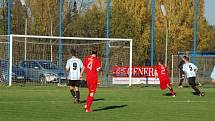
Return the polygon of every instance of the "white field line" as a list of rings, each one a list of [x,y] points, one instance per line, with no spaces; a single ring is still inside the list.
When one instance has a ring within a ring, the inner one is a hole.
[[[17,103],[40,103],[44,102],[55,103],[70,103],[73,101],[63,100],[56,100],[58,101],[54,100],[41,100],[43,101],[37,100],[24,100],[22,101],[0,101],[0,104],[4,104]],[[167,101],[170,103],[207,103],[210,101],[200,101],[184,100],[176,100],[174,101]],[[120,102],[124,103],[129,102],[127,103],[131,102],[129,103],[139,102],[143,102],[141,101],[122,101],[124,100],[119,101],[121,100],[115,101],[99,100],[100,101],[96,101],[96,103],[101,102]],[[149,101],[152,102],[162,102],[160,101]]]
[[[44,102],[57,103],[65,103],[70,101],[53,101],[49,100],[47,101],[33,100],[25,100],[23,101],[0,101],[0,105],[2,102],[2,104],[6,103],[4,104],[17,103],[40,103]]]
[[[171,102],[178,103],[208,103],[210,101],[199,101],[185,100],[182,100],[178,101],[167,101],[171,103]]]

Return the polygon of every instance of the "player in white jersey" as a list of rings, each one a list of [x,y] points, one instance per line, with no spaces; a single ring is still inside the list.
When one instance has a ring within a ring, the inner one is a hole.
[[[83,64],[81,60],[76,57],[76,52],[75,50],[71,50],[72,57],[68,60],[67,61],[66,65],[66,69],[69,73],[67,78],[68,82],[69,89],[71,94],[74,98],[74,103],[80,103],[80,93],[79,89],[80,85],[80,72],[83,66]]]
[[[182,59],[183,59],[185,63],[183,65],[183,69],[182,69],[185,73],[188,80],[189,85],[190,85],[195,92],[194,94],[200,96],[204,96],[204,95],[197,87],[197,85],[195,81],[196,81],[196,71],[198,70],[197,66],[196,66],[192,63],[189,62],[189,57],[185,56],[183,56]]]
[[[211,73],[211,75],[212,83],[215,84],[215,65]]]

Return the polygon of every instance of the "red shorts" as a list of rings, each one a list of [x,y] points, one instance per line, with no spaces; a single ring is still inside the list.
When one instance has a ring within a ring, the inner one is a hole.
[[[160,79],[160,88],[163,90],[167,89],[168,86],[171,86],[171,83],[169,79]]]
[[[91,93],[96,93],[97,85],[97,79],[96,81],[94,80],[87,80],[88,92]]]

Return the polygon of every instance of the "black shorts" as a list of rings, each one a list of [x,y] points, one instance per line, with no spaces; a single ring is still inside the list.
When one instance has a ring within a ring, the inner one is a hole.
[[[196,81],[195,83],[196,77],[189,77],[188,80],[189,85],[194,86],[196,86]]]
[[[68,84],[66,85],[71,86],[75,86],[79,87],[80,85],[80,80],[68,80]]]

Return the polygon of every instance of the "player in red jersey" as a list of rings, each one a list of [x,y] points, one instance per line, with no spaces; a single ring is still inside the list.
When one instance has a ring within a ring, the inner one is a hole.
[[[158,77],[160,81],[160,88],[163,90],[167,89],[167,87],[168,87],[173,98],[174,96],[175,98],[175,94],[173,90],[172,85],[169,78],[168,74],[168,70],[167,67],[164,66],[162,60],[160,60],[159,59],[158,64],[159,65],[155,66],[155,78],[156,78]]]
[[[84,71],[85,69],[86,73],[86,78],[88,89],[88,97],[86,101],[85,107],[85,111],[88,112],[92,112],[91,108],[90,108],[92,104],[94,97],[94,96],[96,92],[98,80],[98,72],[100,69],[100,61],[98,57],[97,56],[97,50],[95,49],[93,49],[92,54],[89,56],[85,57],[84,61],[83,62],[83,67],[81,71],[81,79]]]

